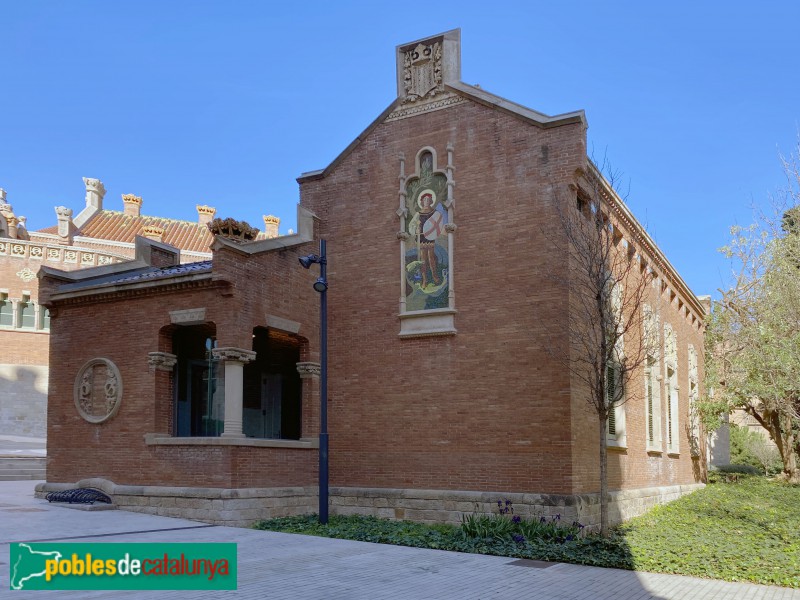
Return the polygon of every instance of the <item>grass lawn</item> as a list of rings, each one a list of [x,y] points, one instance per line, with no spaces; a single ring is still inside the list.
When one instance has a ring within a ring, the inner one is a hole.
[[[800,487],[793,487],[759,477],[744,477],[737,483],[718,483],[654,510],[617,528],[611,538],[558,536],[558,523],[546,523],[535,538],[538,522],[509,523],[512,514],[487,516],[467,533],[463,527],[447,525],[430,526],[414,523],[383,520],[369,517],[331,517],[328,526],[320,526],[315,516],[292,517],[261,522],[256,527],[260,529],[393,544],[648,571],[682,574],[736,581],[744,581],[800,588]]]

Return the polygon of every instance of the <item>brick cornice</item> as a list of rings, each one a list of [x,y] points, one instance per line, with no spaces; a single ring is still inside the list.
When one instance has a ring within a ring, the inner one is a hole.
[[[219,289],[224,292],[230,290],[233,286],[227,280],[212,280],[209,273],[204,278],[196,277],[190,280],[180,280],[169,282],[147,282],[152,285],[137,287],[127,286],[119,289],[111,288],[104,290],[90,290],[78,291],[67,294],[58,295],[54,294],[45,305],[49,308],[63,307],[84,304],[92,304],[115,301],[132,298],[137,298],[167,294],[182,290],[213,289]]]

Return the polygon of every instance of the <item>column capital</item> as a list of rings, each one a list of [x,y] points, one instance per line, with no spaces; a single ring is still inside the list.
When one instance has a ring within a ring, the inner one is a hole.
[[[315,378],[319,378],[321,374],[321,368],[320,363],[314,362],[299,362],[295,364],[301,379],[309,378],[313,377]]]
[[[165,352],[150,352],[148,355],[148,364],[151,370],[164,371],[171,371],[177,362],[177,356],[173,354]]]
[[[257,353],[254,351],[231,347],[214,348],[211,353],[215,359],[221,360],[227,362],[238,362],[244,364],[248,363],[256,359]]]

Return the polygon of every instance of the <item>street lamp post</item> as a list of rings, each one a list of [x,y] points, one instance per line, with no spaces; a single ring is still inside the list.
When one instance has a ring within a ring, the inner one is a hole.
[[[319,255],[313,254],[299,258],[299,262],[305,269],[309,269],[311,265],[316,263],[320,265],[320,276],[313,285],[314,290],[320,294],[320,362],[321,366],[320,383],[320,422],[319,445],[319,520],[321,524],[328,524],[329,491],[328,448],[327,413],[327,291],[328,287],[327,280],[326,240],[321,239]]]

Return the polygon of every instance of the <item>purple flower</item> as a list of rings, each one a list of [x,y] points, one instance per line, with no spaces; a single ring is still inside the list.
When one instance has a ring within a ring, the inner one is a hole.
[[[544,523],[546,522],[546,518],[543,516],[541,516],[540,519],[540,523]]]
[[[501,508],[502,508],[502,502],[503,501],[499,500],[497,502],[498,507]]]
[[[516,523],[520,523],[521,521],[521,517],[519,516],[515,516],[512,518],[512,522]]]
[[[515,534],[513,537],[513,540],[518,543],[524,542],[525,541],[525,537],[524,536],[519,534]]]
[[[575,539],[573,535],[571,534],[566,537],[566,541],[571,541]]]

